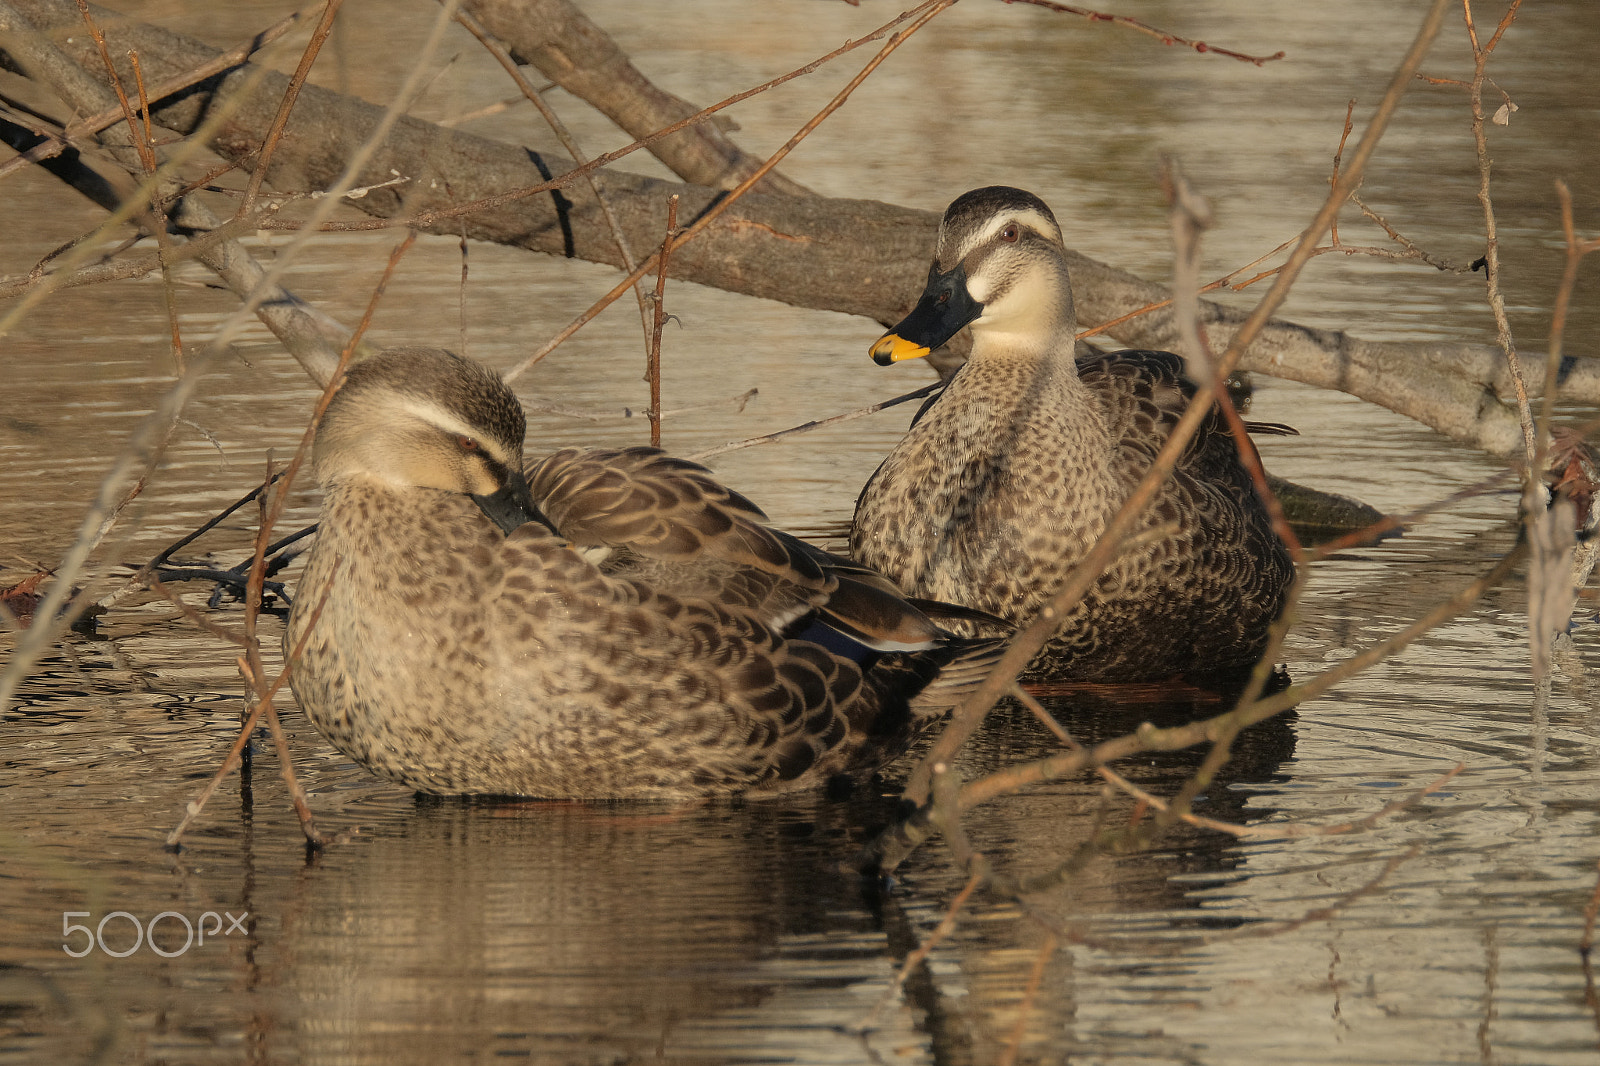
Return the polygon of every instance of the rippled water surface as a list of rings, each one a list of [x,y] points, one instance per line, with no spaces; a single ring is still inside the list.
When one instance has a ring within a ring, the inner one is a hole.
[[[148,596],[126,602],[48,654],[0,729],[0,1061],[428,1063],[507,1058],[552,1063],[994,1063],[1015,1044],[1019,1062],[1593,1063],[1600,1035],[1577,948],[1600,857],[1595,608],[1580,601],[1575,646],[1543,703],[1533,699],[1520,577],[1392,658],[1248,735],[1197,810],[1245,826],[1349,826],[1352,831],[1272,839],[1184,829],[1148,852],[1095,859],[1018,904],[980,895],[901,987],[893,978],[966,881],[938,842],[911,857],[886,895],[839,869],[890,815],[899,766],[869,795],[697,806],[426,803],[347,764],[290,709],[284,715],[319,824],[341,842],[308,859],[268,746],[218,793],[176,856],[160,846],[236,732],[241,692],[232,651]],[[1053,204],[1073,247],[1158,281],[1171,271],[1157,159],[1172,152],[1218,210],[1205,269],[1221,275],[1293,236],[1321,201],[1349,99],[1369,115],[1427,5],[1393,0],[1122,3],[1111,9],[1194,39],[1283,60],[1260,68],[1032,7],[965,0],[904,46],[783,168],[817,192],[935,208],[980,183],[1023,184]],[[0,462],[0,583],[63,556],[102,478],[171,379],[162,285],[150,279],[59,293],[5,337]],[[685,454],[857,407],[925,381],[920,367],[876,368],[864,356],[877,324],[673,284],[665,379],[668,447]],[[1521,110],[1490,134],[1512,323],[1524,348],[1542,346],[1562,257],[1552,178],[1571,183],[1582,231],[1600,232],[1600,14],[1589,0],[1548,0],[1524,9],[1490,71]],[[161,468],[94,559],[98,590],[236,498],[298,442],[313,390],[263,328],[251,327],[204,381]],[[1304,679],[1397,632],[1512,548],[1514,498],[1480,494],[1417,523],[1402,537],[1318,563],[1284,656]],[[891,17],[894,5],[813,0],[586,0],[583,5],[663,87],[704,104],[794,68]],[[615,284],[610,269],[473,245],[465,291],[457,242],[425,237],[406,260],[373,325],[378,342],[463,345],[478,359],[509,366]],[[1400,512],[1482,482],[1504,464],[1353,398],[1260,378],[1251,416],[1298,425],[1302,436],[1260,442],[1274,473]],[[1411,92],[1362,193],[1411,238],[1456,262],[1481,254],[1482,218],[1464,92],[1441,82]],[[1481,278],[1362,258],[1322,257],[1295,291],[1287,317],[1372,338],[1493,341]],[[620,304],[516,384],[533,411],[529,448],[646,441],[638,316]],[[861,484],[906,426],[900,408],[781,444],[720,455],[712,465],[789,529],[835,537]],[[1006,873],[1046,874],[1135,807],[1081,776],[987,805],[969,817],[971,841]],[[351,0],[317,77],[384,102],[404,78],[435,13],[429,4]],[[100,220],[95,210],[36,172],[5,179],[0,272],[18,273]],[[349,323],[359,318],[394,235],[319,238],[289,270],[288,287]],[[860,54],[734,110],[742,145],[760,154],[781,145],[865,61]],[[498,69],[460,32],[449,37],[416,113],[450,119],[514,94]],[[286,3],[189,4],[172,0],[126,9],[228,46],[291,10]],[[1052,750],[1052,740],[1023,713],[1002,712],[964,756],[969,776]],[[1082,739],[1118,736],[1156,708],[1062,696],[1051,707]],[[198,272],[181,274],[177,300],[186,339],[203,340],[235,307]],[[1145,789],[1170,795],[1199,761],[1183,753],[1134,759],[1123,770]],[[475,133],[544,146],[548,139],[525,104],[464,124]],[[240,514],[187,557],[232,565],[245,554],[254,517]],[[122,911],[101,929],[112,952],[163,911],[156,941],[117,958],[63,929]],[[1458,11],[1425,69],[1442,79],[1471,75]],[[550,95],[592,154],[626,140],[555,92]],[[1600,327],[1586,281],[1569,327],[1568,352],[1591,355]],[[1460,764],[1462,772],[1420,803],[1361,822]],[[1377,245],[1383,234],[1349,220],[1345,240]],[[184,949],[183,920],[221,927]],[[309,520],[317,500],[307,487],[286,522]],[[742,411],[721,400],[759,389]],[[293,67],[297,37],[274,60]]]

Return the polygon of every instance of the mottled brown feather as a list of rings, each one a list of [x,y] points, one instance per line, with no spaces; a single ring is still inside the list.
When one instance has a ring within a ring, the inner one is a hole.
[[[409,349],[375,356],[351,375],[355,384],[329,409],[317,458],[325,490],[321,526],[286,629],[286,648],[306,642],[290,680],[307,717],[338,749],[373,771],[419,791],[607,799],[774,792],[814,787],[838,775],[861,776],[893,757],[968,691],[995,650],[952,639],[852,563],[833,572],[826,556],[768,527],[753,503],[720,487],[706,470],[647,449],[558,453],[531,468],[534,499],[553,526],[534,519],[505,534],[469,495],[486,477],[521,469],[521,408],[499,378],[447,352]],[[848,590],[836,612],[868,615],[862,625],[931,632],[930,648],[885,655],[843,655],[801,634],[822,618],[842,580]],[[418,380],[441,382],[432,393],[417,393]],[[851,606],[864,587],[869,608]]]
[[[852,528],[852,554],[915,595],[962,603],[1019,624],[1028,623],[1092,547],[1112,515],[1149,468],[1193,394],[1181,357],[1166,352],[1125,351],[1075,360],[1072,303],[1059,229],[1044,204],[1025,192],[995,187],[965,195],[950,207],[939,236],[937,268],[946,272],[961,264],[971,285],[986,293],[980,316],[973,323],[974,351],[942,394],[922,407],[909,431],[861,491]],[[1105,681],[1154,680],[1183,675],[1200,682],[1225,681],[1250,668],[1264,650],[1269,626],[1283,609],[1294,564],[1274,531],[1219,411],[1212,409],[1134,531],[1145,535],[1137,547],[1122,552],[1073,609],[1029,669],[1030,676]],[[1021,239],[1001,239],[1002,218],[1017,223]]]

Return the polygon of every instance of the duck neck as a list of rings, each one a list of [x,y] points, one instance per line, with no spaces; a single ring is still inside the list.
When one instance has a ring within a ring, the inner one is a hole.
[[[1075,358],[1075,333],[1069,324],[1044,321],[1033,324],[1030,328],[973,330],[973,347],[967,360],[975,378],[1008,379],[1012,382],[1011,390],[1021,399],[1028,394],[1050,395],[1058,398],[1088,398],[1087,390],[1079,378]]]

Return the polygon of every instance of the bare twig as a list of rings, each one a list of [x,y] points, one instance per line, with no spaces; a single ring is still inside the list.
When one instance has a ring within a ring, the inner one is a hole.
[[[1141,751],[1180,749],[1212,738],[1225,721],[1236,721],[1242,726],[1261,721],[1315,697],[1409,645],[1414,640],[1464,610],[1511,572],[1527,551],[1521,542],[1486,573],[1391,637],[1370,647],[1305,681],[1224,715],[1169,729],[1158,729],[1146,723],[1138,731],[1079,752],[1056,756],[995,773],[964,786],[960,802],[963,810],[1034,783],[1050,780]]]
[[[1220,383],[1236,364],[1243,351],[1283,299],[1304,264],[1312,257],[1321,234],[1330,229],[1344,201],[1358,188],[1368,160],[1441,25],[1447,0],[1436,0],[1394,77],[1376,113],[1358,143],[1349,166],[1337,174],[1327,199],[1267,293],[1232,340],[1207,391],[1217,395],[1224,415],[1233,414],[1230,423],[1248,467],[1254,450]],[[1258,720],[1259,707],[1271,702],[1258,700],[1272,671],[1272,662],[1284,639],[1306,581],[1303,567],[1298,567],[1282,614],[1271,627],[1266,651],[1252,673],[1235,711],[1221,717],[1211,737],[1212,746],[1201,764],[1172,801],[1170,809],[1155,819],[1158,832],[1188,810],[1192,802],[1231,755],[1231,741],[1244,726]],[[1297,543],[1270,491],[1264,496],[1275,523],[1291,546]],[[1257,458],[1252,471],[1260,489],[1266,481]],[[1201,401],[1198,394],[1185,416],[1186,421]]]
[[[500,64],[529,102],[533,104],[575,163],[581,166],[586,162],[586,157],[565,125],[545,101],[540,90],[529,81],[513,58],[493,35],[467,10],[462,9],[455,12],[455,19],[473,35]],[[630,274],[637,268],[632,252],[608,200],[590,173],[585,175],[585,181],[601,210],[626,271]],[[650,336],[651,321],[643,288],[636,283],[634,289],[646,337]]]
[[[239,731],[222,764],[198,795],[186,805],[184,816],[171,832],[164,844],[169,848],[177,848],[189,824],[202,812],[207,801],[230,772],[240,764],[242,753],[266,707],[265,703],[258,700],[253,703],[241,724]],[[302,654],[306,643],[315,630],[326,601],[326,592],[313,611],[310,623],[289,656],[288,662],[292,664]],[[287,666],[267,690],[269,696],[276,694],[287,680],[289,674]],[[250,664],[242,653],[236,660],[242,676],[250,677]]]
[[[925,0],[922,4],[900,14],[870,33],[845,43],[838,48],[796,69],[729,97],[620,148],[603,154],[554,178],[494,195],[397,218],[383,218],[336,223],[269,219],[262,220],[261,227],[268,229],[301,229],[314,226],[323,230],[340,232],[384,229],[396,226],[428,227],[444,220],[473,214],[572,185],[587,175],[736,104],[811,73],[830,62],[889,35],[895,27],[912,20],[924,19],[930,9],[947,7],[956,0]],[[640,266],[647,273],[653,264],[645,263]]]
[[[1009,695],[1020,703],[1061,742],[1073,751],[1086,752],[1083,746],[1068,734],[1044,706],[1031,694],[1019,684],[1014,684]],[[1163,812],[1169,809],[1166,801],[1141,788],[1109,766],[1101,763],[1093,763],[1091,768],[1109,784],[1137,800],[1142,805]],[[1255,827],[1240,825],[1207,818],[1186,811],[1179,815],[1183,821],[1198,828],[1209,829],[1241,838],[1254,835]]]
[[[912,775],[904,796],[920,807],[928,797],[929,767],[937,762],[947,762],[978,727],[992,705],[1051,636],[1066,613],[1121,550],[1122,543],[1216,399],[1216,380],[1231,372],[1246,346],[1253,341],[1278,307],[1360,177],[1392,115],[1440,27],[1448,0],[1434,0],[1429,12],[1355,150],[1354,155],[1269,290],[1241,326],[1218,362],[1217,377],[1202,384],[1144,477],[1108,524],[1094,547],[1068,577],[1052,599],[1029,625],[1015,635],[988,677],[968,696]]]
[[[239,65],[252,55],[276,40],[306,18],[315,5],[281,20],[243,44],[223,53],[191,71],[162,81],[148,89],[149,103],[154,104],[191,86]],[[0,165],[0,179],[27,166],[56,156],[69,147],[72,141],[100,131],[124,119],[124,113],[120,105],[105,109],[67,125],[60,135],[30,149]]]
[[[1514,477],[1511,470],[1502,470],[1486,478],[1437,500],[1405,513],[1389,515],[1364,527],[1323,542],[1304,550],[1307,562],[1326,558],[1352,547],[1370,542],[1388,533],[1403,529],[1430,515],[1443,511],[1460,502],[1495,491],[1505,486]]]
[[[1213,53],[1261,66],[1268,62],[1283,59],[1287,53],[1280,51],[1268,56],[1254,56],[1182,37],[1159,29],[1132,17],[1111,14],[1057,2],[1053,0],[1002,0],[1006,3],[1024,3],[1062,13],[1076,15],[1093,22],[1108,23],[1126,27],[1155,38],[1167,45],[1179,44],[1190,48],[1199,53]]]
[[[1441,788],[1465,769],[1465,763],[1458,763],[1455,767],[1405,798],[1390,802],[1380,809],[1356,821],[1327,825],[1314,825],[1302,823],[1275,823],[1248,825],[1226,822],[1197,815],[1190,811],[1178,812],[1176,816],[1193,826],[1227,834],[1240,839],[1282,839],[1349,834],[1368,829],[1393,814],[1414,805]],[[1153,810],[1165,812],[1173,809],[1166,800],[1143,789],[1104,763],[1092,762],[1089,766],[1108,783]],[[1014,685],[1010,694],[1063,743],[1074,751],[1087,753],[1085,748],[1067,733],[1044,706],[1020,685]]]
[[[608,118],[631,137],[640,137],[679,120],[699,107],[653,84],[607,31],[590,19],[574,0],[469,0],[468,6],[519,61],[536,67],[545,77]],[[649,152],[689,184],[723,190],[733,187],[762,162],[738,147],[716,123],[699,123],[649,145]],[[807,188],[777,173],[768,173],[762,191],[779,196],[810,196]]]
[[[861,418],[912,400],[923,398],[943,388],[944,382],[934,382],[915,390],[871,405],[760,436],[727,443],[686,457],[698,461],[724,453],[783,440],[793,436],[802,435],[824,427]]]
[[[1224,372],[1216,366],[1200,317],[1197,287],[1200,234],[1210,221],[1210,209],[1173,166],[1165,174],[1169,193],[1176,262],[1173,291],[1180,332],[1187,344],[1191,376],[1208,383],[1235,443],[1236,451],[1268,513],[1276,535],[1283,541],[1298,564],[1283,606],[1268,631],[1268,640],[1238,700],[1238,707],[1250,706],[1267,686],[1305,585],[1305,572],[1300,545],[1271,486],[1246,427],[1225,387]],[[1192,817],[1192,803],[1231,756],[1231,745],[1243,723],[1243,715],[1224,716],[1212,740],[1212,748],[1167,807],[1157,812],[1155,832],[1164,831],[1177,820]]]
[[[530,412],[550,413],[594,423],[616,418],[631,419],[650,416],[648,408],[638,412],[629,407],[623,407],[620,412],[609,411],[603,412],[588,411],[560,404],[543,401],[526,401],[523,406]],[[749,401],[759,395],[759,389],[752,388],[740,393],[723,399],[694,404],[661,412],[659,418],[663,421],[690,413],[731,406],[736,413],[742,412]]]
[[[1575,229],[1571,194],[1565,182],[1557,178],[1555,186],[1561,213],[1565,250],[1563,273],[1556,293],[1549,336],[1545,381],[1556,382],[1563,353],[1565,327],[1581,261],[1587,255],[1600,250],[1600,238],[1579,239]],[[1542,399],[1538,438],[1542,443],[1547,441],[1553,420],[1556,390],[1547,384]],[[1542,461],[1536,469],[1544,468]]]
[[[657,278],[653,299],[653,321],[651,327],[645,378],[650,388],[650,403],[649,414],[651,445],[658,448],[661,444],[661,339],[667,316],[664,305],[664,296],[670,257],[677,226],[678,195],[673,195],[668,199],[666,232],[658,256]]]
[[[1487,142],[1482,96],[1486,66],[1495,47],[1516,16],[1522,0],[1513,0],[1487,45],[1480,44],[1472,13],[1471,0],[1461,0],[1464,18],[1474,57],[1474,71],[1470,89],[1472,119],[1471,124],[1477,155],[1479,177],[1478,196],[1485,220],[1485,269],[1487,298],[1495,320],[1498,340],[1506,359],[1515,393],[1530,478],[1537,478],[1537,462],[1540,445],[1537,437],[1525,379],[1505,309],[1501,288],[1498,231],[1490,188],[1491,159]],[[1546,385],[1553,391],[1553,380]]]
[[[87,564],[88,558],[110,531],[123,506],[140,492],[149,474],[157,467],[180,413],[200,380],[191,365],[143,422],[101,483],[95,500],[80,525],[78,535],[57,569],[59,578],[39,608],[44,621],[27,629],[0,677],[0,716],[8,710],[15,691],[60,629],[91,603],[85,595],[75,599],[72,611],[62,611],[74,581]],[[62,96],[84,111],[99,106],[109,93],[28,24],[7,4],[0,4],[0,21],[8,31],[6,49],[30,71],[47,80]],[[215,125],[226,121],[237,101],[223,101],[192,139],[176,148],[169,159],[116,207],[97,232],[103,232],[143,213],[164,176],[196,150]],[[6,332],[51,290],[48,277],[41,286],[30,290],[0,323],[0,335]],[[87,255],[88,242],[67,256],[69,262]],[[132,479],[132,487],[123,493],[120,488]]]
[[[96,45],[127,125],[130,139],[146,179],[152,178],[158,170],[158,161],[152,143],[148,104],[136,52],[130,52],[129,57],[139,89],[144,122],[140,123],[130,103],[124,86],[110,55],[104,36],[92,16],[86,0],[76,0],[79,11]],[[163,279],[163,295],[169,321],[175,370],[178,375],[183,374],[184,356],[176,298],[169,260],[172,242],[167,230],[166,212],[153,200],[140,211],[142,227],[155,236],[159,249]],[[133,494],[123,501],[125,506],[143,486],[137,485]]]
[[[243,102],[255,81],[235,98],[223,102],[194,133],[170,152],[167,160],[118,205],[92,234],[82,240],[63,260],[61,270],[70,270],[89,256],[96,240],[130,220],[143,215],[154,200],[168,176],[203,149],[212,132],[229,120],[232,110]],[[22,287],[21,298],[0,321],[0,336],[6,335],[41,301],[66,283],[62,273],[52,273]],[[232,337],[226,327],[211,346],[219,347]],[[162,266],[163,258],[158,253],[143,272]],[[265,77],[266,68],[257,68],[255,80]],[[280,271],[285,265],[280,258],[273,268]],[[253,311],[255,304],[249,304],[249,310]],[[52,83],[59,90],[65,87]]]
[[[1145,751],[1177,750],[1215,738],[1221,728],[1239,728],[1261,721],[1316,696],[1405,647],[1420,636],[1462,611],[1489,589],[1501,582],[1524,556],[1527,547],[1521,542],[1483,575],[1391,637],[1335,665],[1313,678],[1220,716],[1168,729],[1159,729],[1147,723],[1134,732],[1087,748],[1014,766],[964,785],[959,802],[963,811],[990,800],[1045,781],[1054,780]],[[934,832],[929,807],[925,802],[907,817],[895,823],[867,845],[851,864],[856,870],[890,872]]]
[[[1390,239],[1401,246],[1402,251],[1396,252],[1385,249],[1339,246],[1339,250],[1398,261],[1405,260],[1414,260],[1422,262],[1442,272],[1466,275],[1472,272],[1472,267],[1469,263],[1446,260],[1420,247],[1400,232],[1357,195],[1352,194],[1351,201],[1361,212],[1363,216],[1381,228]]]
[[[111,79],[113,89],[117,97],[124,120],[128,124],[135,148],[138,152],[147,173],[153,172],[157,165],[154,153],[148,143],[140,137],[140,126],[111,58],[105,39],[91,15],[87,0],[75,0],[88,30],[98,49],[105,68]]]
[[[247,646],[249,640],[242,631],[236,631],[220,624],[191,606],[157,577],[152,577],[149,583],[149,588],[175,606],[185,618],[202,630],[215,638],[242,648]]]
[[[300,61],[280,101],[280,105],[259,151],[256,164],[247,183],[238,211],[239,217],[246,217],[253,213],[270,164],[301,90],[342,6],[343,0],[327,0],[318,23],[302,53]]]
[[[842,106],[865,79],[905,41],[956,0],[928,0],[889,25],[913,16],[908,26],[894,34],[854,78],[830,100],[828,104],[767,159],[765,163],[717,201],[678,236],[634,270],[608,293],[534,353],[505,372],[506,381],[512,381],[541,360],[655,267],[660,257],[696,238],[754,186],[827,118]],[[875,39],[876,33],[863,40]]]
[[[359,326],[353,333],[312,414],[293,459],[281,475],[269,476],[268,483],[276,482],[277,492],[273,495],[267,486],[255,494],[262,506],[247,590],[244,631],[245,651],[239,658],[241,673],[257,692],[239,736],[207,788],[189,806],[183,819],[168,837],[168,846],[176,846],[189,822],[197,815],[219,783],[237,763],[255,723],[266,713],[285,779],[308,842],[317,847],[323,842],[316,830],[307,803],[295,777],[286,742],[271,700],[286,682],[319,620],[327,595],[317,604],[306,631],[301,635],[278,677],[268,686],[262,666],[256,624],[259,615],[266,557],[273,527],[280,518],[294,480],[310,450],[316,432],[330,402],[343,382],[344,374],[401,259],[412,246],[417,236],[413,231],[392,252],[384,274],[374,290]]]
[[[185,359],[180,320],[176,297],[176,286],[170,262],[173,243],[168,230],[168,221],[164,206],[158,201],[152,204],[150,226],[154,232],[162,262],[164,304],[168,315],[171,344],[175,374],[181,375],[184,369]],[[142,128],[135,129],[135,136],[141,146],[141,156],[146,158],[146,173],[155,171],[155,161],[149,99],[137,51],[130,50],[128,56],[135,76],[143,119]],[[115,82],[117,76],[113,67],[107,69]]]

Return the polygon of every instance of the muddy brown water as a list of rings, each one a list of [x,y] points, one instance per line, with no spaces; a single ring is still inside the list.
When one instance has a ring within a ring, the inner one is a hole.
[[[1445,788],[1359,832],[1252,840],[1186,829],[1146,853],[1104,859],[1021,905],[979,897],[898,992],[892,978],[965,881],[938,843],[912,857],[887,896],[867,891],[838,867],[889,815],[897,775],[844,803],[813,797],[672,811],[644,805],[489,805],[418,799],[349,765],[289,710],[297,766],[323,828],[346,838],[308,862],[270,755],[222,789],[175,856],[160,845],[234,734],[241,696],[232,652],[150,598],[128,602],[46,656],[0,729],[0,1061],[425,1063],[499,1058],[558,1063],[993,1063],[1019,1032],[1022,1062],[1593,1063],[1600,1038],[1577,947],[1600,856],[1595,609],[1579,603],[1574,655],[1535,701],[1519,578],[1401,653],[1250,735],[1199,809],[1247,825],[1352,823],[1463,764]],[[785,167],[817,191],[938,208],[966,188],[995,181],[1027,186],[1053,204],[1075,248],[1157,280],[1170,274],[1157,156],[1172,151],[1218,209],[1206,269],[1220,275],[1292,236],[1320,201],[1348,99],[1369,114],[1426,5],[1416,2],[1126,3],[1117,11],[1222,47],[1289,58],[1258,68],[1036,9],[967,0],[907,45]],[[9,579],[65,553],[98,483],[170,380],[162,288],[148,280],[56,294],[5,337],[0,440],[0,560]],[[876,324],[675,284],[665,348],[667,408],[700,406],[665,423],[667,445],[682,454],[835,413],[922,383],[920,368],[874,368],[864,354]],[[1600,232],[1600,14],[1585,0],[1527,5],[1491,71],[1521,109],[1491,134],[1512,321],[1524,348],[1542,346],[1561,259],[1552,178],[1571,182],[1583,231]],[[297,441],[313,394],[301,372],[257,326],[205,378],[165,464],[95,559],[100,588],[232,500]],[[1284,658],[1304,678],[1387,637],[1490,566],[1513,545],[1514,498],[1487,494],[1450,507],[1393,540],[1318,563]],[[603,0],[582,5],[666,88],[705,103],[792,68],[889,17],[884,3]],[[462,345],[477,359],[508,366],[615,283],[610,270],[473,245],[464,297],[456,242],[426,237],[407,260],[373,327],[378,342]],[[1442,498],[1501,470],[1501,463],[1350,398],[1260,377],[1252,417],[1296,424],[1303,435],[1260,442],[1274,472],[1394,511]],[[1455,260],[1480,253],[1482,224],[1463,93],[1419,85],[1376,158],[1364,195],[1412,238]],[[1296,289],[1287,317],[1371,337],[1492,341],[1480,276],[1324,256]],[[645,441],[637,315],[621,304],[517,383],[522,398],[588,414],[533,413],[529,449]],[[782,444],[719,456],[717,472],[799,533],[835,537],[858,488],[907,423],[903,408]],[[1046,872],[1131,806],[1083,776],[986,806],[970,817],[972,842],[1008,871]],[[400,83],[435,14],[429,5],[350,2],[319,77],[381,101]],[[7,179],[0,271],[21,272],[99,217],[41,174]],[[286,284],[346,321],[355,321],[394,241],[385,235],[318,239],[295,264]],[[771,151],[859,67],[850,60],[736,110],[745,147]],[[513,93],[464,33],[452,35],[417,113],[461,115]],[[135,5],[140,14],[229,45],[290,9],[281,3]],[[966,757],[969,775],[1052,749],[1026,716],[999,714]],[[1112,737],[1155,709],[1060,697],[1051,706],[1081,737]],[[234,307],[187,271],[177,292],[185,337],[202,340]],[[1198,761],[1189,753],[1132,760],[1126,773],[1155,793],[1172,792]],[[252,526],[242,515],[186,557],[232,564],[242,558]],[[476,133],[544,143],[526,106],[468,123]],[[1567,336],[1569,353],[1591,355],[1600,329],[1586,280]],[[1458,13],[1425,69],[1459,79],[1468,73]],[[554,94],[591,153],[622,139]],[[310,519],[316,494],[304,489],[288,521]],[[1351,243],[1381,244],[1382,235],[1346,222]],[[1048,957],[1041,917],[1064,934]],[[760,389],[742,412],[717,400]]]

